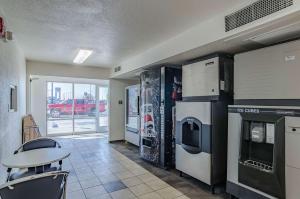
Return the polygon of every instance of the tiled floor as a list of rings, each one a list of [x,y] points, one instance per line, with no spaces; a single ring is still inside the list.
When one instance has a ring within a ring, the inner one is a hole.
[[[109,144],[115,149],[147,170],[156,176],[164,182],[180,191],[185,195],[192,199],[223,199],[227,197],[225,193],[225,186],[220,186],[216,188],[217,195],[211,195],[209,186],[189,176],[185,175],[182,177],[179,176],[179,171],[174,169],[170,170],[160,169],[162,168],[155,167],[141,159],[139,155],[139,151],[138,147],[128,143],[122,142],[116,142],[118,143]],[[161,185],[156,185],[159,186]]]
[[[133,198],[148,199],[183,199],[188,198],[213,199],[224,198],[220,196],[212,196],[207,189],[198,183],[194,184],[188,179],[178,177],[177,173],[156,168],[140,159],[136,160],[137,155],[132,155],[132,161],[129,157],[130,152],[134,154],[138,148],[121,143],[108,144],[106,136],[86,135],[85,136],[67,137],[58,139],[64,147],[70,150],[72,154],[68,159],[63,162],[63,168],[70,171],[67,187],[67,198],[70,199],[129,199]]]

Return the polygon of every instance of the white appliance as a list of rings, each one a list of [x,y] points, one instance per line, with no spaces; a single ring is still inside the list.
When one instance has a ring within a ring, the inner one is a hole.
[[[210,132],[211,122],[211,106],[210,102],[176,102],[176,139],[176,169],[196,178],[210,185],[211,183],[211,153],[210,138],[211,130]]]
[[[299,76],[300,72],[300,40],[290,42],[240,54],[235,56],[234,79],[234,98],[237,104],[249,104],[249,101],[254,102],[258,105],[283,105],[291,105],[291,100],[300,99],[300,88],[299,90],[300,80]],[[278,100],[281,100],[279,104]]]
[[[233,85],[232,81],[233,77],[233,61],[231,57],[227,55],[212,55],[192,61],[192,63],[182,66],[182,95],[184,101],[195,101],[202,100],[206,95],[206,98],[214,99],[218,99],[218,97],[224,93],[232,94],[233,89]]]
[[[212,101],[208,102],[176,102],[176,169],[180,171],[189,175],[211,186],[211,191],[214,192],[215,185],[226,182],[226,168],[227,128],[226,120],[227,116],[227,102],[221,101]]]
[[[282,198],[291,199],[299,199],[300,193],[299,185],[300,183],[300,158],[299,154],[300,148],[300,107],[278,106],[264,106],[242,105],[229,106],[228,125],[228,152],[227,175],[227,184],[226,188],[227,192],[236,197],[243,199],[251,199],[255,198],[266,199]],[[245,122],[260,123],[266,126],[261,130],[264,139],[257,139],[258,128],[254,128],[252,136],[248,137],[244,133],[248,131]],[[269,153],[273,156],[271,158],[267,157]],[[245,160],[247,159],[254,159],[254,161]],[[248,148],[252,150],[244,150]],[[246,155],[247,158],[242,158]]]
[[[227,105],[232,103],[233,89],[233,63],[232,56],[223,54],[215,54],[193,60],[182,67],[182,96],[183,102],[176,102],[176,167],[181,173],[185,173],[209,185],[213,194],[215,186],[226,182],[226,167],[227,159],[226,155],[227,143]]]
[[[125,91],[126,95],[125,100],[126,100],[125,121],[125,140],[135,145],[139,146],[139,134],[140,124],[139,120],[140,118],[139,103],[140,89],[140,85],[134,85],[132,86],[126,87]]]

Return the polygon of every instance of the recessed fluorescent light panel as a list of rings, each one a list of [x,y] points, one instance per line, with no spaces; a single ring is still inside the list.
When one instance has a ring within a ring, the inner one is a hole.
[[[80,49],[78,53],[73,61],[73,63],[77,64],[81,64],[85,62],[88,57],[94,52],[91,50]]]

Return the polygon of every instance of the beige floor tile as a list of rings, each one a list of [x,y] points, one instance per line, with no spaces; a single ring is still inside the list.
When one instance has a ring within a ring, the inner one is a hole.
[[[112,174],[113,175],[99,176],[98,177],[102,184],[105,184],[111,182],[120,180],[118,177]]]
[[[131,178],[123,179],[122,182],[128,187],[130,187],[138,185],[144,183],[137,177],[129,177]]]
[[[136,175],[129,171],[123,171],[121,172],[115,173],[116,176],[120,179],[124,179],[128,178],[133,177]]]
[[[155,180],[149,181],[144,184],[146,184],[152,188],[154,190],[159,190],[165,188],[169,186],[169,184],[167,184],[167,183],[163,181],[158,179],[158,181],[156,178]]]
[[[67,194],[67,199],[86,199],[86,198],[83,191],[81,190],[77,190],[79,191],[69,192]]]
[[[73,182],[71,183],[67,182],[67,192],[71,192],[81,190],[82,188],[80,184],[78,183],[80,182]]]
[[[137,197],[128,189],[122,189],[124,190],[120,190],[115,192],[110,193],[111,197],[114,199],[134,199]]]
[[[150,173],[145,169],[130,169],[131,172],[136,175],[140,175]]]
[[[111,196],[108,194],[102,194],[104,195],[100,195],[94,196],[90,198],[87,199],[111,199]]]
[[[140,199],[163,199],[159,194],[155,192],[152,192],[150,193],[145,194],[137,197]]]
[[[159,178],[150,173],[146,173],[146,174],[139,175],[136,177],[140,178],[143,182],[149,182],[150,181],[159,179]]]
[[[97,176],[92,173],[84,174],[86,173],[80,173],[82,174],[77,174],[77,176],[79,180],[79,181],[88,180],[96,177]]]
[[[87,199],[97,196],[105,194],[107,194],[107,193],[103,186],[99,185],[101,186],[92,187],[87,189],[84,189],[84,192],[87,198]]]
[[[71,183],[78,182],[78,179],[76,175],[72,176],[73,175],[69,175],[68,177],[68,181],[67,179],[68,183]]]
[[[84,189],[97,186],[102,184],[101,183],[97,178],[91,178],[93,179],[84,180],[80,181],[81,187]]]
[[[190,198],[184,195],[180,196],[175,199],[190,199]]]
[[[181,192],[172,187],[166,187],[166,188],[158,190],[159,191],[156,191],[159,195],[165,199],[173,199],[178,197],[184,194],[181,193]]]
[[[143,195],[147,193],[153,192],[154,190],[149,187],[149,186],[145,184],[142,184],[138,185],[128,188],[137,196]]]

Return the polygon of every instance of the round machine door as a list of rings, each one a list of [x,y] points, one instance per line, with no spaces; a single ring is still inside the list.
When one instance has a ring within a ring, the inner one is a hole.
[[[202,153],[202,123],[197,119],[193,117],[186,117],[188,118],[184,118],[181,122],[181,146],[188,152],[192,154]]]

